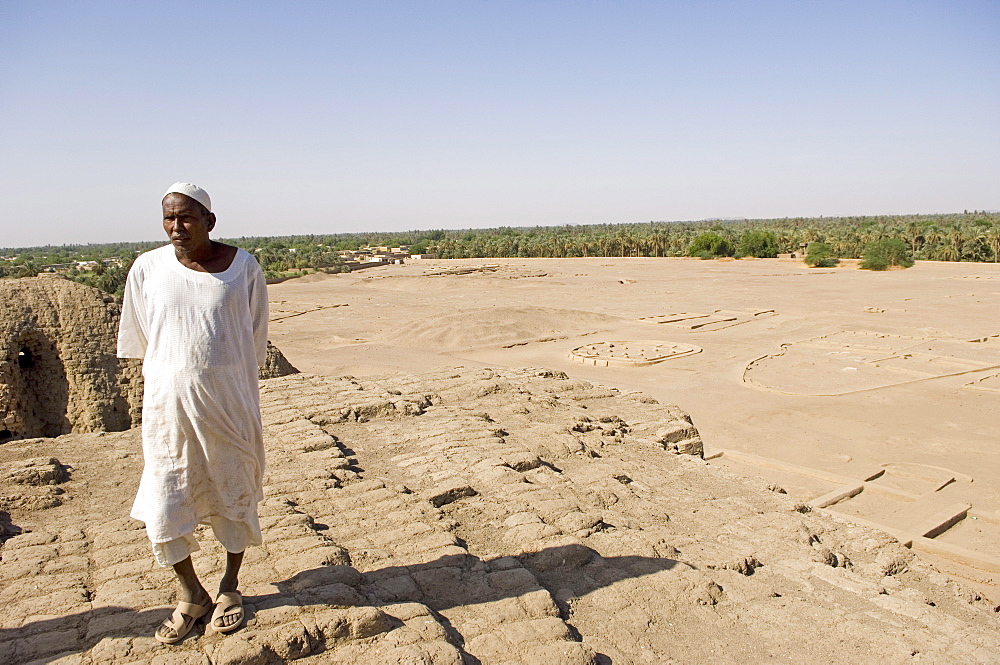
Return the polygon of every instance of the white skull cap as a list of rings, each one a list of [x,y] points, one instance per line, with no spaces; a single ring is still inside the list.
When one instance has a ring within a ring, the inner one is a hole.
[[[198,186],[190,183],[181,182],[177,182],[169,187],[164,194],[164,198],[171,193],[178,193],[189,197],[201,203],[208,211],[212,211],[211,200],[208,194],[205,190]]]

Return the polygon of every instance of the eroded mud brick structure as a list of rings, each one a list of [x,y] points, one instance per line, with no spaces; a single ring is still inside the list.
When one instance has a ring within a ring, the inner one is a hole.
[[[141,361],[116,358],[116,345],[120,306],[113,297],[98,290],[57,276],[0,280],[0,442],[16,438],[51,437],[73,432],[120,431],[141,423],[142,388]],[[266,364],[260,370],[261,380],[299,373],[269,341]]]
[[[259,370],[259,378],[263,380],[271,378],[275,378],[300,373],[283,355],[280,350],[269,341],[267,348],[267,356],[264,364]]]
[[[96,289],[54,276],[0,281],[0,341],[3,351],[0,361],[0,440],[24,437],[50,437],[71,432],[116,431],[128,429],[138,417],[142,386],[138,362],[119,361],[115,355],[115,343],[120,310],[113,297]]]

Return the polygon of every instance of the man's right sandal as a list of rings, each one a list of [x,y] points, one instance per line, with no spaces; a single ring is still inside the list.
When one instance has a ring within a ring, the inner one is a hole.
[[[154,635],[155,639],[164,644],[174,644],[184,639],[194,626],[198,619],[206,615],[214,607],[212,602],[209,598],[204,605],[200,605],[183,601],[179,602],[171,616],[163,622]],[[174,636],[163,636],[160,631],[164,626],[174,631]]]

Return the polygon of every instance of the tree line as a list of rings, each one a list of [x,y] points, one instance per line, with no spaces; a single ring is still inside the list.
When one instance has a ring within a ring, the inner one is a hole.
[[[54,246],[50,245],[26,248],[1,248],[0,255],[9,259],[0,261],[0,278],[32,277],[50,266],[95,261],[98,265],[91,266],[75,265],[68,268],[60,268],[59,272],[71,280],[92,286],[120,298],[123,294],[126,277],[133,261],[141,253],[165,245],[164,241]],[[315,241],[316,236],[289,236],[281,238],[253,238],[223,239],[223,242],[241,247],[255,256],[269,279],[300,275],[307,270],[323,270],[335,272],[348,270],[334,248]],[[109,264],[101,263],[113,259],[118,260]]]
[[[642,257],[698,256],[704,252],[694,240],[705,233],[715,234],[724,241],[725,252],[710,252],[716,255],[757,256],[797,251],[801,245],[817,242],[828,244],[833,254],[841,258],[862,258],[865,247],[877,240],[897,239],[905,243],[914,260],[1000,262],[1000,213],[975,211],[951,214],[761,219],[521,227],[503,227],[484,229],[440,230],[381,233],[377,232],[239,239],[249,243],[285,245],[305,239],[337,249],[356,249],[366,246],[390,246],[409,245],[411,253],[435,253],[441,258]]]
[[[896,239],[904,242],[914,260],[1000,262],[1000,213],[961,213],[963,214],[713,221],[519,228],[506,228],[469,231],[439,231],[436,238],[416,233],[409,235],[423,248],[444,258],[557,257],[656,257],[714,255],[765,257],[798,250],[801,245],[819,242],[829,245],[833,254],[841,258],[861,258],[866,247],[876,240]]]
[[[828,258],[863,258],[866,248],[877,245],[887,252],[885,241],[899,241],[909,260],[1000,262],[1000,213],[975,211],[951,214],[725,220],[552,226],[396,232],[377,232],[228,238],[223,240],[247,250],[257,258],[268,277],[295,275],[306,269],[346,270],[337,252],[371,246],[409,246],[411,253],[433,253],[442,258],[471,258],[749,256],[769,257],[815,243]],[[1,248],[0,277],[34,276],[43,265],[118,258],[122,265],[99,266],[92,270],[72,269],[66,276],[120,296],[129,265],[137,254],[162,245],[164,241],[8,248]],[[893,242],[892,256],[900,252]]]

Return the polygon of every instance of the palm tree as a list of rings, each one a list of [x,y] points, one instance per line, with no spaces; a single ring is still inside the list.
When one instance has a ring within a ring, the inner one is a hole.
[[[989,245],[993,252],[993,259],[994,263],[1000,262],[1000,224],[994,224],[986,234],[986,238]]]
[[[943,239],[942,243],[937,246],[937,260],[948,261],[959,261],[961,256],[961,252],[958,245],[955,242],[953,238],[949,236]]]

